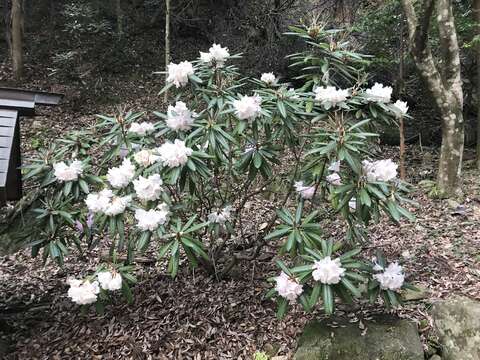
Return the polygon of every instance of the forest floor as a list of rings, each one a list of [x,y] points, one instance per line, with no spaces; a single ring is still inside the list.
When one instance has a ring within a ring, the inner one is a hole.
[[[175,281],[154,260],[139,264],[136,275],[140,282],[134,287],[135,303],[127,306],[120,298],[107,307],[104,316],[91,311],[84,315],[67,297],[67,278],[95,270],[102,248],[96,250],[82,262],[73,254],[67,258],[63,269],[52,263],[43,266],[41,259],[31,259],[27,250],[0,258],[0,309],[1,339],[8,341],[12,350],[6,359],[251,359],[255,351],[271,351],[288,357],[294,353],[297,339],[307,321],[323,316],[321,310],[306,315],[296,306],[282,321],[275,318],[275,304],[263,296],[270,287],[265,279],[279,272],[274,263],[276,244],[271,244],[261,260],[241,264],[230,279],[218,281],[200,271],[193,272],[185,265]],[[417,321],[426,348],[430,343],[431,322],[427,312],[434,301],[457,294],[461,294],[480,300],[480,177],[469,160],[468,151],[464,180],[465,197],[459,203],[431,198],[419,188],[411,195],[418,205],[410,209],[416,214],[416,221],[396,224],[383,219],[381,224],[370,226],[370,241],[366,246],[368,256],[372,256],[375,248],[380,247],[390,260],[400,259],[407,273],[407,280],[427,290],[422,299],[406,302],[403,308],[393,311],[399,315]],[[26,158],[37,148],[71,128],[80,128],[93,124],[95,113],[114,113],[116,105],[95,100],[95,96],[77,96],[74,89],[66,87],[57,89],[66,93],[65,103],[55,108],[41,109],[36,119],[22,119],[22,138]],[[156,95],[161,87],[152,75],[136,83],[126,82],[118,85],[117,99],[122,99],[122,106],[134,110],[159,110],[164,106]],[[421,180],[434,178],[437,153],[435,149],[412,146],[408,152],[408,180],[415,185]],[[358,320],[383,310],[380,304],[359,303],[353,310]],[[328,235],[335,239],[342,239],[343,225],[333,222]],[[398,148],[384,147],[385,157],[397,155]],[[347,311],[346,307],[339,306],[340,312]],[[41,83],[31,87],[42,87]]]

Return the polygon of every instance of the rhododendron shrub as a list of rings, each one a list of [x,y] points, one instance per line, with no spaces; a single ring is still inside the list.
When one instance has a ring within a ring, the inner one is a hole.
[[[39,230],[18,234],[29,242],[35,255],[42,251],[44,259],[52,258],[60,262],[73,248],[77,254],[101,245],[110,249],[107,261],[93,274],[71,274],[69,296],[80,305],[95,304],[100,309],[119,289],[128,300],[132,300],[130,285],[136,282],[133,273],[136,254],[147,251],[156,253],[159,261],[166,260],[168,272],[174,277],[178,275],[181,265],[200,266],[220,280],[241,261],[254,260],[267,245],[277,246],[286,263],[279,262],[281,272],[270,295],[277,295],[280,316],[284,314],[288,306],[298,300],[308,311],[321,300],[327,313],[333,312],[336,294],[347,302],[360,295],[359,284],[368,282],[372,298],[383,293],[389,298],[403,286],[404,275],[398,265],[387,266],[379,261],[381,268],[357,258],[362,250],[353,247],[368,239],[365,230],[370,220],[379,220],[383,212],[396,221],[411,214],[401,205],[408,187],[396,178],[396,165],[389,159],[376,158],[375,126],[381,122],[392,122],[404,106],[390,103],[391,91],[379,83],[370,88],[362,80],[351,83],[330,82],[335,76],[312,77],[306,81],[307,85],[297,90],[272,73],[256,74],[250,78],[241,74],[233,63],[241,55],[230,55],[230,50],[215,43],[207,52],[201,52],[197,60],[169,64],[167,82],[161,93],[169,89],[174,96],[164,109],[151,114],[128,112],[110,116],[101,115],[93,128],[60,139],[25,168],[26,175],[39,188],[24,208],[24,213],[33,213],[31,227]],[[323,213],[321,207],[340,217],[346,223],[345,240],[333,243],[322,229]],[[254,223],[247,209],[257,198],[273,198],[260,215],[261,223]],[[358,69],[339,56],[334,68],[342,74],[341,59],[348,74]],[[296,31],[311,45],[319,39],[320,32],[312,39],[308,29],[302,32]]]

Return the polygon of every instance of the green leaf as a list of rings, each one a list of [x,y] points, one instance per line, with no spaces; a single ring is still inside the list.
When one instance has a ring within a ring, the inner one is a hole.
[[[324,308],[325,312],[329,315],[333,314],[334,310],[334,305],[333,292],[331,286],[329,285],[322,284],[323,291],[322,296],[324,304]]]

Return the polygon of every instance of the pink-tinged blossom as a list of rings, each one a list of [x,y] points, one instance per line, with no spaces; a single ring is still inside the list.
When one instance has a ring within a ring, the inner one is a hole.
[[[67,295],[74,302],[80,305],[85,305],[97,302],[97,296],[100,291],[99,286],[97,281],[90,282],[89,280],[84,280],[70,279],[68,282],[70,286]]]
[[[393,89],[389,86],[383,86],[385,85],[379,83],[375,83],[371,88],[366,90],[366,93],[370,99],[377,102],[386,103],[390,102]]]
[[[253,96],[241,96],[239,100],[233,100],[233,106],[235,110],[235,113],[238,119],[252,121],[260,115],[261,111],[261,104],[262,100],[260,96],[257,95]]]
[[[83,169],[82,162],[78,160],[74,160],[69,166],[64,162],[57,163],[53,164],[54,174],[58,181],[62,182],[73,181],[77,180],[80,175],[82,175]]]
[[[181,101],[177,101],[175,106],[169,106],[167,111],[167,115],[166,124],[169,128],[175,131],[183,131],[190,130],[194,122],[194,118],[198,115],[188,109],[185,103]]]
[[[122,279],[121,275],[117,272],[106,271],[102,271],[97,274],[98,280],[99,283],[101,288],[105,290],[113,291],[121,289],[122,285]]]
[[[290,278],[286,273],[282,272],[279,276],[275,278],[276,284],[275,289],[281,297],[285,298],[291,302],[294,302],[297,298],[299,296],[303,293],[303,287],[295,280]]]
[[[340,175],[336,173],[332,173],[326,177],[327,182],[333,185],[337,186],[342,185],[341,180],[341,179]]]
[[[390,158],[385,160],[380,160],[372,162],[365,160],[362,163],[363,171],[368,181],[374,182],[375,181],[387,182],[393,179],[397,176],[397,171],[398,165],[394,163]]]
[[[315,99],[323,104],[329,103],[333,106],[336,106],[338,103],[343,102],[349,97],[349,90],[347,89],[341,90],[343,89],[337,89],[332,86],[327,86],[325,87],[318,87],[314,89],[314,93],[316,94]]]
[[[304,185],[303,181],[297,181],[299,182],[295,182],[294,186],[297,193],[304,199],[312,199],[315,193],[315,186],[304,186]]]
[[[329,257],[326,257],[318,261],[315,261],[312,267],[313,270],[312,275],[313,279],[320,282],[324,284],[335,284],[339,283],[346,270],[341,267],[340,259],[333,260]]]
[[[168,75],[166,80],[168,83],[172,83],[178,88],[185,86],[188,82],[188,77],[194,74],[193,66],[189,61],[184,61],[178,64],[172,63],[167,66],[167,71]]]
[[[383,269],[379,266],[374,268],[374,270],[382,270],[384,271],[378,274],[374,274],[373,277],[379,282],[382,289],[387,290],[398,291],[403,285],[405,278],[402,267],[396,262],[389,264],[387,268]]]
[[[134,122],[130,125],[129,132],[134,133],[141,136],[145,136],[145,135],[154,131],[154,126],[152,123],[144,122],[139,123],[135,122]]]
[[[190,147],[186,147],[185,142],[177,139],[173,143],[167,142],[160,146],[157,150],[160,156],[160,160],[164,166],[172,167],[176,167],[185,165],[188,161],[188,157],[192,155],[193,151]]]

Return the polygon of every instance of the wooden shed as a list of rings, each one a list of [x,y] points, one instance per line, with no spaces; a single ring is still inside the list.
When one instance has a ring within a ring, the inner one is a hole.
[[[36,105],[46,105],[48,106],[57,105],[64,96],[60,94],[34,91],[0,87],[0,205],[4,205],[6,201],[11,201],[18,200],[22,197],[21,160],[20,133],[20,117],[25,116],[34,116]]]

